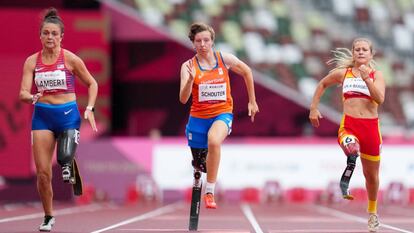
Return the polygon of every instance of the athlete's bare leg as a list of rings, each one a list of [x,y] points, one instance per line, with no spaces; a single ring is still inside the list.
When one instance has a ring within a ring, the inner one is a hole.
[[[212,125],[208,133],[208,147],[207,162],[206,160],[207,166],[207,182],[211,183],[215,183],[217,179],[218,170],[221,156],[221,145],[224,140],[228,134],[228,129],[227,124],[220,120],[216,120]]]
[[[379,187],[379,173],[380,161],[372,161],[362,158],[361,157],[361,161],[363,169],[363,173],[365,177],[367,193],[368,193],[368,199],[372,201],[373,201],[377,200],[377,196]]]
[[[36,166],[37,182],[37,187],[42,203],[45,214],[52,216],[52,207],[53,193],[51,179],[52,181],[52,160],[55,147],[55,139],[52,131],[46,130],[33,130],[33,149],[34,161]]]

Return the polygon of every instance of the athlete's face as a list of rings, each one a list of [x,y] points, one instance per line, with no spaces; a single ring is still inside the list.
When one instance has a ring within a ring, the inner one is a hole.
[[[50,23],[45,23],[41,29],[40,36],[41,42],[44,48],[47,48],[52,49],[60,46],[63,34],[61,33],[61,29],[58,24]]]
[[[210,52],[213,45],[213,43],[212,36],[210,32],[206,30],[207,31],[203,31],[196,34],[194,38],[194,42],[193,43],[198,54],[199,53],[206,53]]]
[[[360,41],[355,41],[353,45],[353,55],[355,63],[358,64],[362,65],[363,64],[368,64],[372,58],[372,50],[370,45],[369,42],[368,42],[364,40],[358,40]]]

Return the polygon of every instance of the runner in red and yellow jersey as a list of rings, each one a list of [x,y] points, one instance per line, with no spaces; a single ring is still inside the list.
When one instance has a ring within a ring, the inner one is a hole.
[[[342,85],[343,99],[343,111],[344,115],[338,133],[338,141],[345,154],[347,155],[347,166],[342,176],[340,184],[344,199],[353,199],[348,189],[351,177],[356,164],[357,157],[360,155],[363,168],[363,173],[365,177],[368,196],[368,203],[367,212],[369,213],[368,228],[371,232],[377,231],[379,227],[379,223],[377,213],[377,200],[379,185],[379,175],[381,144],[382,142],[379,126],[378,113],[378,106],[384,102],[385,94],[385,82],[382,73],[374,69],[374,63],[373,59],[374,53],[371,41],[365,38],[358,38],[353,41],[351,50],[343,48],[334,51],[335,57],[327,63],[336,63],[336,67],[320,81],[315,91],[310,109],[309,119],[314,127],[319,127],[319,120],[322,116],[318,109],[319,102],[326,88],[335,85]]]
[[[221,144],[231,131],[233,116],[233,101],[231,95],[230,84],[228,70],[232,70],[243,77],[245,81],[249,99],[248,106],[248,113],[253,123],[255,115],[259,110],[255,96],[253,77],[251,70],[247,65],[232,54],[215,51],[213,49],[215,34],[213,29],[208,25],[201,23],[195,23],[190,26],[189,38],[192,42],[197,55],[182,64],[181,69],[180,102],[185,104],[192,95],[192,104],[188,123],[186,127],[186,134],[193,157],[193,167],[207,173],[207,181],[204,198],[206,207],[215,209],[217,207],[214,198],[214,190],[220,161],[221,151]]]

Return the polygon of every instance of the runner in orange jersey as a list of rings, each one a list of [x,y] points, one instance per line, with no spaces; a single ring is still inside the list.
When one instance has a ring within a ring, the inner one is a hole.
[[[248,106],[248,113],[253,123],[255,115],[259,110],[255,96],[253,77],[251,70],[247,65],[232,54],[214,51],[213,47],[215,35],[214,30],[208,25],[201,23],[193,23],[190,28],[189,37],[196,51],[196,55],[182,64],[181,69],[180,100],[184,105],[192,95],[192,102],[189,119],[186,128],[186,134],[193,157],[193,164],[194,168],[207,173],[207,181],[204,198],[206,207],[215,209],[217,207],[214,198],[214,190],[220,161],[221,151],[221,145],[224,140],[231,132],[233,116],[233,101],[231,95],[229,76],[228,72],[230,69],[243,77],[245,81],[249,99]]]

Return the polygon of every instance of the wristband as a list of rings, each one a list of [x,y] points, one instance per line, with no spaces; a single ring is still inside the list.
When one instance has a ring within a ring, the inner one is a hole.
[[[87,106],[86,109],[93,112],[95,111],[95,108],[92,106]]]

